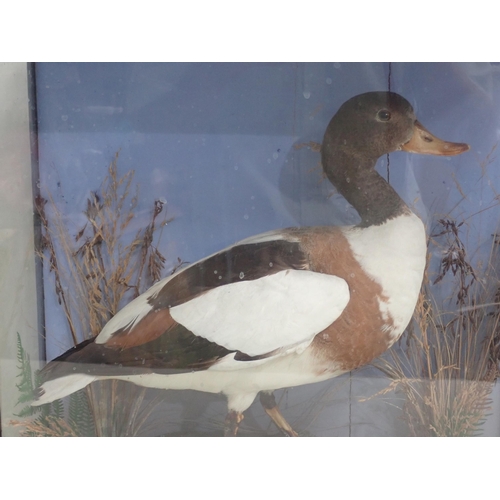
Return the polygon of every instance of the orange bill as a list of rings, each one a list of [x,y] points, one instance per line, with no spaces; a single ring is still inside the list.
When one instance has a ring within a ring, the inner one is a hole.
[[[444,141],[438,138],[428,131],[424,126],[417,121],[415,123],[413,135],[409,142],[401,146],[401,150],[408,152],[414,153],[447,156],[452,156],[460,154],[469,150],[470,148],[468,144]]]

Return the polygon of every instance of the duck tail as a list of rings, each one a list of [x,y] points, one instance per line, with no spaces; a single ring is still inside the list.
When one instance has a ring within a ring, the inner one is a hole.
[[[85,373],[85,365],[81,362],[86,360],[87,354],[89,350],[92,352],[95,345],[94,339],[88,339],[47,364],[40,372],[40,376],[42,383],[38,388],[34,390],[31,406],[37,406],[49,403],[69,395],[85,387],[99,377],[90,373]]]
[[[64,376],[45,382],[34,391],[34,399],[31,403],[31,406],[38,406],[49,403],[67,396],[85,387],[89,384],[97,379],[97,377],[90,375],[79,373]]]

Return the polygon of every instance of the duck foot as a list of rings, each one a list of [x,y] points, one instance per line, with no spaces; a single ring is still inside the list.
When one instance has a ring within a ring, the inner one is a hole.
[[[291,437],[298,437],[298,435],[289,424],[281,413],[275,399],[273,392],[262,391],[260,394],[260,401],[266,412],[277,426],[286,436]]]
[[[232,410],[227,413],[224,425],[224,437],[236,437],[239,427],[239,423],[240,424],[244,417],[243,413]]]

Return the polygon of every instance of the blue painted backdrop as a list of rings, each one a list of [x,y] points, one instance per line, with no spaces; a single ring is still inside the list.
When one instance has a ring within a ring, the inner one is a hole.
[[[115,153],[120,150],[119,168],[122,173],[134,168],[140,189],[139,215],[131,233],[148,223],[153,199],[166,200],[169,214],[176,218],[163,234],[161,251],[168,256],[167,269],[175,265],[177,257],[192,262],[245,237],[276,228],[297,225],[356,223],[357,215],[321,176],[318,153],[309,147],[298,147],[311,141],[319,142],[331,117],[343,102],[357,93],[388,88],[389,67],[387,63],[354,64],[338,63],[268,64],[40,64],[36,66],[39,128],[40,184],[43,195],[50,193],[75,229],[82,223],[86,197],[100,184]],[[499,187],[499,164],[495,157],[486,168],[487,158],[500,137],[499,66],[488,64],[392,64],[391,70],[391,89],[405,96],[413,105],[420,121],[432,132],[444,139],[470,143],[472,151],[459,157],[445,158],[394,153],[390,159],[390,181],[402,196],[431,227],[435,219],[453,210],[456,217],[466,217],[491,204]],[[72,345],[66,334],[58,334],[66,327],[51,291],[46,292],[47,358],[51,359]],[[476,249],[488,248],[497,225],[498,210],[489,210],[470,220],[468,236]],[[378,169],[386,177],[386,158],[380,159]]]

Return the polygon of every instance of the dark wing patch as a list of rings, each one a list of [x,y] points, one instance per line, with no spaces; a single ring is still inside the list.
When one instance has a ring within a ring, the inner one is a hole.
[[[154,310],[171,307],[181,304],[211,289],[232,283],[248,280],[255,280],[288,269],[308,269],[308,262],[306,256],[300,247],[300,243],[283,240],[273,240],[268,242],[240,244],[201,261],[183,270],[173,277],[157,295],[149,300]]]
[[[197,337],[181,325],[176,325],[169,330],[168,335],[163,335],[152,341],[141,345],[121,350],[111,348],[103,344],[96,344],[92,338],[83,342],[47,364],[40,373],[43,382],[76,373],[82,373],[98,376],[110,376],[133,375],[150,373],[173,374],[207,369],[218,360],[232,352],[227,349],[201,337]]]

